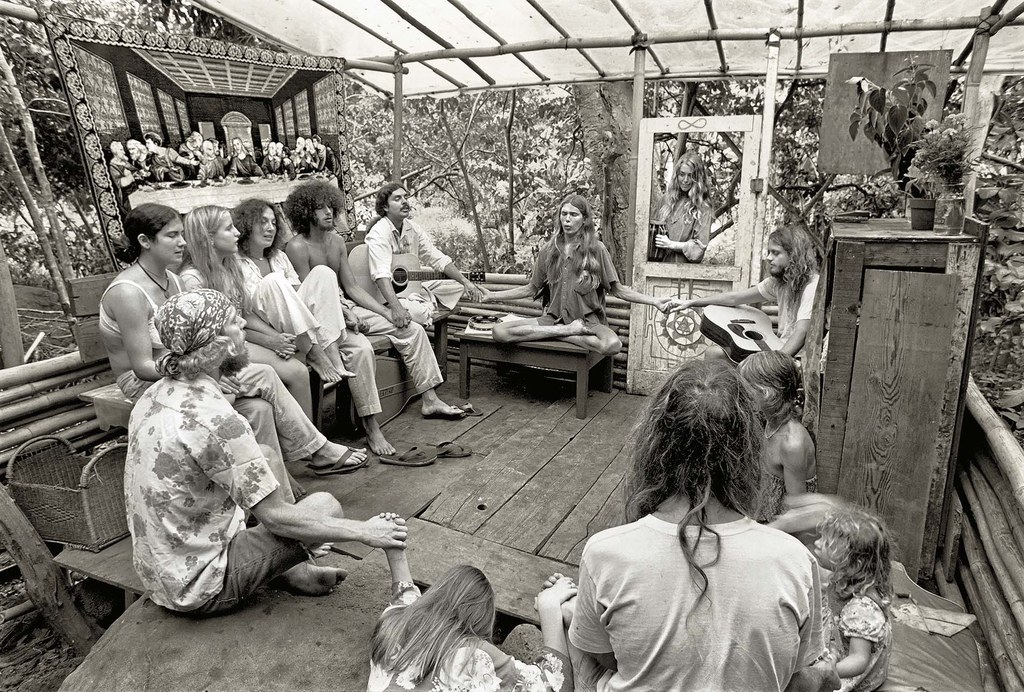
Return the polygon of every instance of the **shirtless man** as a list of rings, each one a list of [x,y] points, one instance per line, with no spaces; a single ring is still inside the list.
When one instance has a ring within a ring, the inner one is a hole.
[[[375,361],[372,348],[363,333],[386,336],[400,353],[408,368],[416,393],[421,394],[421,411],[425,418],[459,419],[467,415],[461,408],[447,404],[438,397],[435,389],[443,380],[428,338],[422,326],[412,322],[399,327],[400,318],[377,301],[358,285],[350,267],[345,242],[335,230],[335,220],[343,218],[344,200],[338,188],[325,181],[311,181],[294,188],[285,202],[285,210],[296,234],[286,246],[286,252],[300,278],[304,279],[313,266],[326,265],[336,272],[345,296],[348,336],[339,345],[348,368],[358,374],[348,382],[357,411],[366,429],[370,448],[376,454],[394,454],[394,447],[384,438],[376,418],[381,409],[375,378]]]

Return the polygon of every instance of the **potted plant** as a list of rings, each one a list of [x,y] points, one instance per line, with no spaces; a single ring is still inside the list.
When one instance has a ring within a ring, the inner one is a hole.
[[[910,172],[916,186],[926,191],[928,197],[934,200],[934,213],[933,224],[943,225],[949,232],[956,233],[962,229],[964,209],[964,178],[975,167],[975,161],[971,159],[972,136],[966,115],[956,114],[945,117],[940,123],[934,120],[928,121],[920,138],[913,143],[916,152]]]
[[[907,66],[894,73],[895,81],[891,88],[881,86],[864,77],[854,77],[846,81],[857,86],[859,101],[850,116],[849,135],[854,142],[860,132],[880,147],[889,160],[889,169],[898,187],[913,198],[919,191],[914,188],[908,173],[915,154],[915,146],[925,130],[925,115],[930,98],[936,98],[936,86],[928,74],[931,65],[919,64],[912,58],[907,60]]]

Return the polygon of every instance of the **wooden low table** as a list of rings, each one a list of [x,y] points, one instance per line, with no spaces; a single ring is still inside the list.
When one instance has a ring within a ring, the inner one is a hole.
[[[593,368],[598,368],[597,387],[600,391],[610,392],[612,388],[612,357],[587,350],[566,342],[554,340],[522,342],[513,344],[503,344],[495,342],[490,335],[471,334],[461,333],[460,338],[460,396],[468,399],[470,390],[470,365],[472,359],[480,359],[500,363],[505,363],[572,372],[576,373],[576,416],[581,419],[586,417],[587,399],[590,386],[590,373]]]

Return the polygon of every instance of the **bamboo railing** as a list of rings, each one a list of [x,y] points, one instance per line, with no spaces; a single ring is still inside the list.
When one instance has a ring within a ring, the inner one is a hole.
[[[93,406],[78,399],[81,393],[114,382],[114,377],[107,363],[84,364],[77,351],[66,355],[38,362],[0,370],[0,477],[5,476],[7,464],[18,446],[34,437],[42,435],[56,435],[67,440],[78,449],[88,448],[111,434],[101,429],[94,413]]]
[[[960,541],[963,558],[955,572],[971,610],[977,617],[991,660],[990,665],[999,681],[999,688],[1013,692],[1024,691],[1024,452],[1011,431],[985,399],[972,378],[967,389],[964,429],[956,491],[964,511],[959,533],[947,531],[947,541]],[[954,576],[951,569],[946,574],[951,580]]]

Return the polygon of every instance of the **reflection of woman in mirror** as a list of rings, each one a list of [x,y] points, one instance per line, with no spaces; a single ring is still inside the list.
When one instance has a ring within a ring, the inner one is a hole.
[[[258,343],[271,327],[253,313],[245,290],[237,241],[240,233],[235,229],[230,213],[220,206],[199,206],[187,214],[184,221],[185,236],[188,246],[180,275],[186,289],[211,288],[223,293],[239,306],[246,320],[247,352],[253,362],[270,365],[302,408],[303,412],[312,420],[312,398],[308,372],[305,364],[298,358],[291,357],[296,351],[293,345],[287,353],[288,357],[282,357],[286,352],[284,348],[269,348]]]
[[[693,150],[680,156],[665,192],[651,216],[652,223],[660,222],[665,224],[667,235],[655,235],[655,245],[669,253],[667,261],[678,263],[701,262],[710,239],[713,211],[711,203],[706,166],[699,154]]]
[[[236,137],[232,141],[233,154],[228,164],[226,173],[230,176],[245,177],[264,177],[264,172],[256,162],[254,157],[250,155],[241,139]]]
[[[296,351],[305,354],[310,364],[327,383],[356,375],[347,370],[338,351],[347,334],[346,316],[339,295],[337,275],[327,266],[315,267],[302,282],[284,251],[284,234],[278,233],[279,219],[277,210],[267,201],[260,199],[247,199],[232,210],[232,218],[240,234],[238,242],[244,289],[254,312],[272,328],[255,340],[285,357]],[[352,324],[358,321],[352,313]]]
[[[215,140],[209,139],[202,142],[202,152],[197,177],[201,181],[211,181],[222,180],[225,176],[225,172],[223,162],[217,151],[217,144]]]

